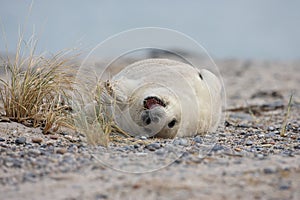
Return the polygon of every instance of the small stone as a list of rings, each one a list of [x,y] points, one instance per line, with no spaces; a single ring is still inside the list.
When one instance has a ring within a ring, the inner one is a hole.
[[[249,114],[243,113],[233,113],[229,115],[230,118],[239,119],[250,121],[254,118]]]
[[[246,135],[247,133],[247,132],[243,130],[238,134],[242,135]]]
[[[61,154],[65,154],[67,151],[68,150],[64,148],[60,148],[56,150],[56,153]]]
[[[38,144],[42,143],[43,139],[38,137],[34,137],[36,138],[32,138],[32,142],[34,143],[38,143]]]
[[[131,151],[135,148],[134,147],[133,145],[130,145],[122,147],[125,151]]]
[[[146,140],[149,139],[145,136],[141,136],[140,139],[142,140]]]
[[[56,143],[55,142],[51,141],[46,141],[46,146],[52,146]]]
[[[240,152],[242,149],[238,147],[236,147],[235,150],[236,151]]]
[[[30,154],[34,156],[36,156],[41,155],[41,151],[40,151],[36,149],[31,149],[27,152]]]
[[[136,149],[137,149],[141,146],[139,144],[135,144],[132,146]]]
[[[219,136],[222,137],[226,137],[226,134],[224,133],[219,133]]]
[[[19,145],[22,144],[26,143],[26,137],[20,137],[16,139],[15,142],[15,143]]]
[[[5,161],[5,166],[9,167],[13,167],[20,168],[22,167],[22,161],[16,158],[12,158],[8,157]]]
[[[275,133],[273,134],[280,135],[280,131],[277,130],[273,132]]]
[[[297,138],[297,136],[295,135],[291,135],[290,138],[294,140],[298,139]]]
[[[70,141],[71,142],[76,142],[78,139],[77,138],[70,135],[65,135],[64,137]]]
[[[174,145],[186,146],[184,147],[188,146],[188,141],[186,139],[182,138],[177,138],[179,139],[175,139],[173,142]]]
[[[216,143],[212,149],[212,151],[219,151],[224,150],[224,147],[221,145],[217,144]]]
[[[74,153],[78,151],[78,147],[75,145],[70,145],[69,149],[68,147],[68,152]]]
[[[296,145],[295,144],[294,149],[300,150],[300,144]]]
[[[272,126],[269,126],[268,129],[268,131],[274,131],[276,129]]]
[[[36,180],[36,175],[33,173],[27,172],[29,173],[25,173],[23,177],[24,182],[28,181],[29,182],[35,182],[36,181],[35,178]]]
[[[286,184],[283,184],[279,186],[279,189],[282,190],[286,190],[290,189],[290,185]]]
[[[260,159],[264,159],[264,155],[262,154],[257,154],[256,157]]]
[[[60,137],[58,135],[50,135],[50,139],[56,140]]]
[[[148,145],[147,144],[146,148],[151,151],[155,151],[155,150],[160,148],[161,147],[159,143],[152,143]]]
[[[198,135],[198,137],[197,135],[194,139],[193,138],[194,142],[198,143],[202,143],[203,142],[201,136]]]
[[[2,143],[1,141],[0,146],[0,147],[7,148],[9,146],[5,143]]]
[[[272,174],[276,172],[276,169],[268,168],[264,168],[263,171],[265,174]]]
[[[268,148],[272,146],[272,144],[262,144],[261,147],[265,147]]]
[[[226,120],[224,123],[225,127],[233,126],[232,125],[232,124]]]
[[[0,116],[0,122],[11,122],[11,121],[8,117]]]
[[[5,140],[5,139],[0,137],[0,142],[4,142]]]
[[[264,138],[266,136],[264,134],[260,134],[259,133],[258,138]]]
[[[265,137],[270,138],[271,137],[275,137],[275,133],[273,132],[269,132],[271,133],[265,134]]]
[[[182,138],[179,140],[179,145],[186,147],[189,145],[187,140]]]
[[[249,146],[253,145],[253,141],[249,140],[247,140],[246,143],[247,146]]]
[[[134,155],[141,157],[145,157],[149,154],[144,152],[143,152],[139,152]]]
[[[165,154],[165,150],[164,149],[160,149],[155,152],[157,155],[164,155]]]
[[[108,195],[104,194],[96,194],[95,199],[100,199],[98,200],[104,199],[108,199]]]

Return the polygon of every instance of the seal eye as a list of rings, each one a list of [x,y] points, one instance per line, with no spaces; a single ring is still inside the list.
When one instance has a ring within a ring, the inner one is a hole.
[[[171,128],[173,128],[177,121],[178,120],[174,119],[172,121],[168,123],[168,127]]]

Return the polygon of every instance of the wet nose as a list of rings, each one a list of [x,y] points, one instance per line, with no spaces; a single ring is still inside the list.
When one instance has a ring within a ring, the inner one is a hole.
[[[149,125],[151,122],[150,112],[147,110],[144,112],[143,111],[142,117],[142,121],[145,123],[143,124]]]

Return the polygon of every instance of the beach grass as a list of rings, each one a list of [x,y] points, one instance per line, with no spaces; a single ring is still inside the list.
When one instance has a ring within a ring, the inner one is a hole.
[[[90,86],[86,88],[76,78],[78,67],[75,63],[78,55],[73,53],[72,50],[66,50],[50,55],[45,53],[39,54],[36,53],[37,40],[33,36],[26,42],[21,34],[14,57],[4,56],[1,57],[0,71],[3,73],[0,77],[0,103],[1,107],[0,114],[8,118],[13,121],[32,127],[40,127],[44,134],[56,132],[63,126],[84,134],[89,144],[107,146],[110,140],[110,133],[117,132],[126,135],[118,126],[114,124],[113,119],[107,113],[107,107],[101,99],[102,93],[104,88],[102,82],[98,81],[96,85]],[[87,104],[86,98],[90,99]],[[93,102],[92,107],[89,103]],[[90,79],[93,77],[84,77]]]
[[[68,126],[68,118],[70,94],[73,90],[74,79],[72,75],[74,73],[72,65],[69,58],[67,58],[67,52],[63,51],[49,57],[44,54],[37,55],[35,54],[36,44],[36,40],[32,39],[27,43],[20,37],[14,58],[2,57],[2,63],[1,67],[5,74],[0,80],[0,100],[3,105],[4,111],[4,115],[14,121],[35,127],[43,127],[43,132],[46,133],[52,129],[56,131],[61,125]]]

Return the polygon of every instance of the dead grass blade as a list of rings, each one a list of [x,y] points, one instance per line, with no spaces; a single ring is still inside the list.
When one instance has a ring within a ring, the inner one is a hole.
[[[281,137],[285,137],[286,135],[286,128],[288,119],[290,112],[292,101],[293,95],[292,93],[289,99],[289,102],[287,108],[287,109],[283,122],[281,129],[280,134]]]

